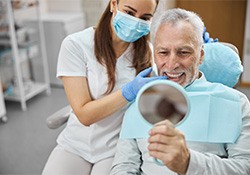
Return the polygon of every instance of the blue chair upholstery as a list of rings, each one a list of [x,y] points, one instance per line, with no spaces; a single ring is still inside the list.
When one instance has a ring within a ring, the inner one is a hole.
[[[208,81],[213,82],[221,83],[225,85],[230,87],[234,87],[236,85],[239,80],[240,76],[243,71],[243,67],[241,61],[237,52],[231,48],[226,45],[222,43],[216,42],[218,43],[208,43],[204,44],[205,56],[203,62],[200,66],[200,70],[204,73],[205,76]]]

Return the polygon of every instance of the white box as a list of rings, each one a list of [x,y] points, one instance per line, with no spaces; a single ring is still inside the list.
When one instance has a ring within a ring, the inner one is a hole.
[[[49,0],[47,1],[48,11],[51,12],[66,12],[64,11],[71,12],[83,12],[82,0]]]

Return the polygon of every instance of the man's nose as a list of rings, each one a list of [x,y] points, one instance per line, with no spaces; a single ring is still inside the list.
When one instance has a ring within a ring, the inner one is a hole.
[[[176,55],[173,53],[171,53],[168,60],[167,65],[168,70],[171,71],[177,68],[178,66],[178,61]]]

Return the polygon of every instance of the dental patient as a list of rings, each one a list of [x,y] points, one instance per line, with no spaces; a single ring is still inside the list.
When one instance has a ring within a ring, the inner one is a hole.
[[[199,16],[193,12],[180,9],[170,9],[163,13],[155,26],[154,51],[154,60],[157,67],[158,76],[167,76],[169,80],[181,85],[189,97],[191,106],[191,111],[182,127],[177,127],[168,120],[164,120],[155,124],[151,127],[144,126],[139,112],[134,103],[130,105],[125,114],[115,156],[112,167],[111,175],[137,174],[146,175],[185,175],[237,175],[250,174],[250,104],[246,96],[240,92],[234,89],[219,83],[212,83],[207,81],[203,73],[199,68],[202,63],[205,54],[203,40],[203,34],[204,24]],[[157,164],[155,160],[161,161],[162,165]]]

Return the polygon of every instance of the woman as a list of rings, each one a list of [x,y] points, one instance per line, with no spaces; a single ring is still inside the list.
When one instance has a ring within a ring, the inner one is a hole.
[[[102,16],[96,28],[91,27],[79,32],[66,37],[62,44],[59,55],[57,77],[61,78],[70,104],[73,110],[66,127],[59,136],[57,140],[58,144],[52,152],[44,169],[43,175],[69,174],[74,175],[80,174],[85,175],[89,174],[94,175],[105,175],[110,173],[110,168],[112,163],[116,145],[124,112],[128,103],[134,100],[137,93],[141,86],[150,81],[157,79],[161,79],[166,77],[146,77],[151,72],[151,68],[145,69],[151,66],[151,51],[149,45],[149,36],[150,22],[158,4],[158,0],[111,0]]]

